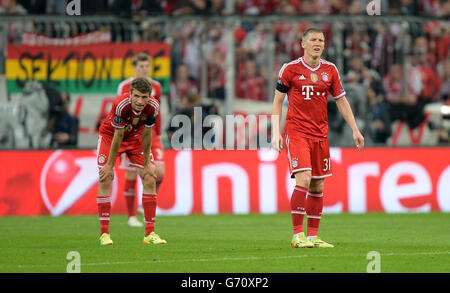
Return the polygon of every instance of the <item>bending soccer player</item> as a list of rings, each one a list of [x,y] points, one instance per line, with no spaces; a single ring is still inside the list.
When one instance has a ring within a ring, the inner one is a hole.
[[[160,83],[148,77],[150,65],[150,57],[147,53],[141,52],[134,56],[132,60],[132,65],[135,75],[121,82],[118,87],[118,95],[123,95],[129,93],[132,81],[136,78],[145,78],[151,83],[152,87],[151,97],[154,97],[159,103],[162,92],[162,88]],[[137,175],[136,168],[129,165],[129,160],[125,154],[122,154],[121,159],[122,168],[126,169],[125,178],[124,193],[126,200],[128,219],[128,225],[132,227],[141,227],[144,225],[136,218],[136,190],[135,192]],[[165,169],[163,158],[163,147],[161,141],[161,111],[159,111],[156,120],[155,125],[152,129],[152,140],[151,153],[153,156],[156,169],[156,190],[158,191],[164,177]]]
[[[111,110],[100,126],[97,150],[97,162],[99,169],[99,187],[97,199],[101,230],[100,245],[113,245],[110,235],[109,228],[111,209],[111,200],[110,191],[114,176],[114,167],[117,155],[124,153],[128,156],[131,165],[135,167],[143,183],[142,201],[144,210],[145,230],[144,244],[163,244],[168,243],[155,233],[155,224],[157,199],[156,192],[156,174],[153,159],[150,152],[152,139],[152,129],[159,111],[159,104],[150,94],[152,90],[151,84],[144,78],[137,78],[132,81],[129,95],[123,95],[116,97]]]
[[[304,50],[304,55],[300,58],[291,62],[284,64],[279,72],[272,110],[272,119],[273,131],[272,144],[273,148],[280,152],[284,147],[283,139],[280,133],[280,122],[282,114],[282,106],[286,93],[288,97],[288,106],[285,129],[285,137],[291,177],[295,178],[296,184],[290,200],[293,231],[292,247],[333,247],[333,245],[325,242],[317,235],[323,207],[323,200],[324,178],[332,176],[328,137],[327,98],[330,93],[337,104],[339,111],[353,132],[353,138],[359,151],[364,148],[364,139],[357,127],[351,108],[347,100],[345,91],[342,86],[337,68],[333,63],[321,59],[325,41],[324,34],[321,30],[314,28],[308,28],[303,35],[301,45]],[[304,232],[303,223],[305,213],[307,217],[307,236]]]

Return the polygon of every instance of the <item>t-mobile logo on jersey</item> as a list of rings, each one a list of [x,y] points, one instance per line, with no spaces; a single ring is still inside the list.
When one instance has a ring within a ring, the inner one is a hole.
[[[307,96],[303,99],[306,100],[311,100],[311,96],[315,96],[313,95],[316,94],[316,96],[321,96],[319,95],[325,96],[325,92],[318,92],[320,91],[314,92],[313,89],[314,91],[314,86],[302,86],[302,95]]]
[[[306,85],[302,86],[302,95],[306,95],[305,100],[311,100],[310,95],[310,94],[312,95],[314,94],[313,90],[314,88],[313,86],[309,86]]]

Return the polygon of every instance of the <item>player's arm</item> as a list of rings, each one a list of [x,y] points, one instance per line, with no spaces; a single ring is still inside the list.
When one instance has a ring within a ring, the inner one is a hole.
[[[144,129],[142,133],[143,155],[144,153],[144,165],[146,166],[150,163],[149,161],[151,148],[152,136],[152,127],[144,127]]]
[[[155,166],[150,162],[150,158],[152,139],[152,129],[154,126],[156,122],[156,117],[154,116],[155,117],[148,118],[145,123],[143,132],[142,133],[142,143],[144,159],[144,172],[145,174],[149,174],[156,179],[156,173]],[[157,111],[158,109],[154,110]]]
[[[358,149],[360,152],[364,147],[364,138],[360,132],[356,124],[356,122],[351,108],[345,96],[339,98],[336,102],[338,109],[340,113],[343,117],[352,130],[353,132],[353,138]]]
[[[283,149],[283,140],[281,136],[280,125],[281,121],[282,113],[283,102],[286,94],[285,92],[282,92],[277,89],[276,88],[273,103],[271,119],[272,129],[272,147],[279,152]]]
[[[113,170],[116,159],[117,154],[121,144],[123,140],[125,128],[116,128],[114,134],[107,163],[100,169],[99,174],[100,181],[102,181],[109,177],[109,176],[113,176]]]

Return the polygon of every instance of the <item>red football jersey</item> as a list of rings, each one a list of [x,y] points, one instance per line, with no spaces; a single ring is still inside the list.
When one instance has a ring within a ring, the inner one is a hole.
[[[323,139],[327,139],[328,131],[327,100],[329,93],[336,100],[346,95],[345,91],[341,83],[339,74],[336,66],[332,63],[321,59],[317,67],[312,68],[301,58],[283,65],[279,73],[277,84],[277,89],[288,94],[288,109],[286,119],[286,125],[285,129],[286,133],[296,133],[305,137]]]
[[[131,82],[133,81],[134,77],[131,77],[119,83],[117,95],[129,95],[130,93]],[[159,82],[148,77],[148,81],[152,84],[152,89],[151,96],[155,98],[158,102],[159,104],[162,91],[162,87],[160,83]],[[162,131],[161,115],[159,111],[158,117],[157,115],[155,126],[153,128],[153,139],[161,137]]]
[[[120,95],[114,101],[111,110],[107,116],[103,121],[99,129],[99,134],[104,135],[113,136],[116,128],[125,128],[124,141],[133,137],[139,137],[144,127],[153,127],[155,124],[157,116],[159,112],[159,102],[154,98],[150,96],[150,101],[141,112],[137,112],[132,109],[130,95]]]

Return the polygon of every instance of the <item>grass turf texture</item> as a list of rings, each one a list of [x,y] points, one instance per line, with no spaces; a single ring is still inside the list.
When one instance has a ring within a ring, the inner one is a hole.
[[[80,252],[82,273],[100,272],[105,273],[146,273],[150,272],[167,273],[283,273],[320,272],[365,273],[369,261],[366,257],[369,251],[378,251],[381,255],[381,273],[450,273],[450,214],[440,213],[418,214],[385,214],[371,213],[362,215],[348,214],[328,214],[323,216],[319,233],[323,240],[335,244],[335,248],[294,249],[290,247],[291,233],[291,218],[289,214],[264,215],[226,215],[158,216],[156,226],[157,232],[169,244],[156,246],[143,246],[142,241],[145,228],[128,228],[125,215],[112,215],[110,231],[115,245],[103,247],[99,245],[99,222],[97,216],[25,217],[0,217],[0,272],[31,273],[64,273],[70,260],[65,259],[69,251]]]

